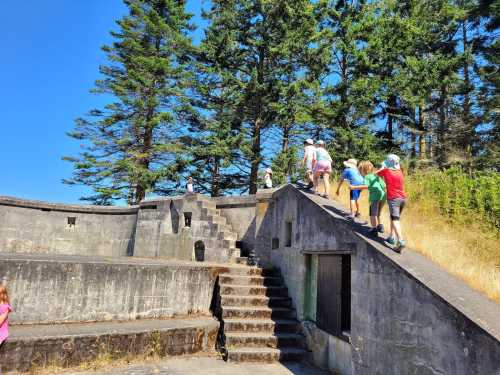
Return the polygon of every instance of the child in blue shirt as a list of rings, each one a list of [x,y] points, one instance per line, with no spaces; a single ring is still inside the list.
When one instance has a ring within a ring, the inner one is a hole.
[[[345,168],[341,176],[336,193],[338,197],[340,193],[340,189],[344,181],[345,180],[349,181],[349,185],[354,186],[364,185],[364,179],[359,172],[357,166],[357,159],[350,159],[344,162]],[[362,190],[350,190],[350,217],[352,218],[360,216],[360,210],[358,201]],[[353,210],[355,206],[356,211]]]

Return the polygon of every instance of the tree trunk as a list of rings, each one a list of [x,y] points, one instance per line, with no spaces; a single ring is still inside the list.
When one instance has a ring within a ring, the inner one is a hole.
[[[251,166],[249,186],[249,194],[256,194],[258,187],[258,171],[260,164],[261,155],[260,154],[260,144],[262,121],[261,117],[257,117],[254,124],[252,138],[252,147]]]
[[[211,187],[211,195],[212,197],[216,197],[220,196],[220,160],[218,157],[214,158],[214,164],[212,176]]]
[[[419,107],[419,120],[418,124],[419,136],[419,158],[421,159],[425,159],[426,157],[426,138],[427,134],[426,130],[425,117],[424,107],[425,105],[423,101],[422,101]]]

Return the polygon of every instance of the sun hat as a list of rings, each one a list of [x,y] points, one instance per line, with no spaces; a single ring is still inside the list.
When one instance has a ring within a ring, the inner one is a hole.
[[[307,139],[303,142],[309,145],[313,145],[314,143],[315,142],[311,139],[309,138]]]
[[[343,162],[344,166],[348,167],[357,168],[358,161],[356,160],[358,159],[348,159],[348,160]]]
[[[319,140],[315,143],[318,145],[323,145],[326,143],[322,140]]]
[[[400,159],[397,155],[393,154],[388,154],[386,157],[385,161],[383,162],[383,166],[390,169],[400,169]]]
[[[273,173],[271,168],[266,168],[265,171],[267,173],[272,174]]]

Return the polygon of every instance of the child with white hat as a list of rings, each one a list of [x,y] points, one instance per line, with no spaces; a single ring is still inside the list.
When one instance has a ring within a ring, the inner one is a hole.
[[[400,222],[400,217],[406,202],[406,194],[404,188],[404,176],[400,164],[400,158],[394,154],[388,154],[383,164],[383,168],[376,172],[376,174],[384,179],[387,191],[387,200],[389,208],[391,223],[391,234],[387,241],[387,243],[394,247],[396,252],[400,253],[406,244],[405,240],[403,238],[402,230]]]
[[[359,172],[357,167],[358,161],[355,159],[349,159],[343,162],[344,166],[346,167],[343,172],[339,181],[336,193],[337,197],[340,193],[340,189],[344,181],[347,180],[350,186],[355,186],[364,185],[364,179]],[[359,198],[360,198],[361,190],[356,190],[352,189],[354,190],[350,190],[350,218],[359,217],[360,213]]]

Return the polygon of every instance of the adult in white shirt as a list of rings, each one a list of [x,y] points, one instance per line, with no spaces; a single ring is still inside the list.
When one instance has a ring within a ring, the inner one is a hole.
[[[308,185],[307,188],[310,189],[315,188],[313,174],[313,162],[315,158],[316,150],[314,143],[312,139],[306,139],[304,142],[304,156],[301,163],[302,167],[306,167],[306,177],[308,181]]]

